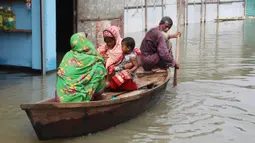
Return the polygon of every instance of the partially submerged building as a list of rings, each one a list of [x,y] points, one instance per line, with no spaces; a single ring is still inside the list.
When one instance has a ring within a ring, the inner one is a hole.
[[[58,63],[66,52],[70,49],[69,40],[71,35],[76,32],[88,32],[89,37],[96,46],[102,43],[102,33],[103,29],[110,25],[115,25],[121,27],[121,33],[123,34],[123,28],[124,4],[124,0],[1,0],[0,5],[6,8],[8,6],[12,6],[13,12],[16,16],[16,29],[12,30],[0,30],[0,66],[14,66],[23,67],[44,72],[55,70],[57,69]]]

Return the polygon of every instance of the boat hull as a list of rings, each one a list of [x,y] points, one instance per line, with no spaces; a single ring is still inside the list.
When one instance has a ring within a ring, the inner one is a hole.
[[[37,103],[33,104],[21,104],[21,109],[25,111],[36,133],[39,140],[46,140],[62,138],[66,138],[82,136],[97,132],[102,131],[115,126],[131,119],[156,105],[158,103],[165,97],[165,93],[168,83],[170,79],[170,72],[160,72],[158,73],[153,73],[140,74],[141,77],[136,81],[139,83],[143,83],[143,81],[148,81],[145,83],[151,83],[151,81],[157,81],[154,86],[147,86],[147,89],[139,89],[135,91],[124,93],[119,95],[116,100],[103,100],[87,102],[67,103],[57,103],[54,98]]]
[[[126,102],[124,102],[107,106],[92,107],[70,108],[58,109],[60,108],[33,109],[25,109],[26,112],[39,139],[42,140],[47,140],[51,139],[62,138],[75,137],[89,134],[104,130],[117,125],[131,119],[147,110],[157,104],[160,100],[164,98],[167,85],[166,83],[153,90],[149,91],[142,94],[140,98]]]

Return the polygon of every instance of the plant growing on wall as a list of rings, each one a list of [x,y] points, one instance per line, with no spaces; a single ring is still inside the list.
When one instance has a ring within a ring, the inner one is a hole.
[[[16,16],[13,12],[13,10],[12,6],[8,6],[6,12],[4,14],[4,30],[12,30],[16,29]]]
[[[3,20],[4,14],[4,7],[2,6],[0,6],[0,30],[2,30],[4,25],[3,22],[4,24]]]

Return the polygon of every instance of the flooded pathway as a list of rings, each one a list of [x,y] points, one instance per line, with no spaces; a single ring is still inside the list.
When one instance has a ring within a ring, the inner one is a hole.
[[[226,143],[231,142],[238,143],[242,142],[251,143],[255,142],[255,106],[254,102],[255,98],[255,42],[254,38],[255,34],[254,21],[238,21],[216,24],[217,23],[197,24],[190,24],[183,32],[180,52],[181,66],[179,77],[179,84],[177,88],[172,89],[172,81],[170,81],[167,92],[167,98],[153,109],[126,123],[102,132],[88,136],[71,139],[46,141],[44,143],[82,143],[87,142],[91,143],[133,142],[186,143],[213,142]],[[56,77],[54,73],[43,78],[39,76],[32,76],[24,74],[12,74],[1,71],[0,76],[0,124],[1,128],[0,133],[1,141],[7,143],[39,143],[30,123],[25,113],[21,111],[19,105],[26,102],[35,102],[53,96]],[[139,33],[128,33],[129,36],[143,34]],[[136,43],[140,43],[138,37]],[[172,44],[175,45],[175,40]]]

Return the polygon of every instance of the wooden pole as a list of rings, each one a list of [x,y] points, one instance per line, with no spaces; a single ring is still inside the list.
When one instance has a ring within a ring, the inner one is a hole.
[[[204,37],[203,42],[203,48],[205,48],[206,40],[206,23],[204,23],[204,35],[203,39]]]
[[[176,64],[179,64],[179,35],[176,40]],[[177,86],[177,80],[178,72],[177,74],[178,70],[175,66],[174,72],[174,76],[173,87]]]
[[[162,10],[162,19],[164,16],[164,0],[161,0]]]
[[[206,4],[207,0],[204,0],[204,23],[206,23],[206,11],[207,13],[206,8]]]
[[[219,55],[218,53],[220,52],[218,52],[219,46],[219,22],[217,22],[216,25],[216,47],[215,51],[216,49],[215,56],[215,60],[217,60]]]
[[[200,48],[201,48],[202,40],[202,24],[200,24],[200,27],[199,31],[200,29],[199,38],[199,53],[201,51]],[[200,53],[199,55],[201,55]]]
[[[217,19],[219,19],[219,8],[220,0],[217,0]]]
[[[145,32],[147,32],[147,14],[148,16],[147,11],[147,0],[145,0]]]
[[[184,49],[186,54],[187,50],[186,52],[187,48],[188,43],[187,45],[188,41],[187,43],[188,39],[188,26],[185,26],[185,49]]]
[[[247,21],[243,20],[243,43],[245,43],[245,26],[246,22]]]
[[[200,15],[200,23],[202,23],[202,19],[203,11],[203,0],[201,0]]]
[[[218,45],[218,41],[219,37],[218,39],[219,35],[219,23],[217,21],[216,26],[216,48]]]
[[[181,30],[180,29],[180,21],[181,23],[180,16],[180,12],[181,0],[177,0],[177,21],[178,19],[177,27],[177,31]],[[179,64],[179,35],[176,40],[176,56],[175,61],[176,59],[176,64]],[[176,68],[175,67],[174,74],[173,87],[175,87],[177,85],[178,69]]]

